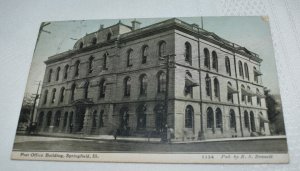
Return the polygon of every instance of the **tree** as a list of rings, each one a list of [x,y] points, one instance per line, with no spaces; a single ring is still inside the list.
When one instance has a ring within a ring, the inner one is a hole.
[[[283,117],[282,109],[279,95],[272,95],[270,90],[266,88],[265,87],[264,92],[265,98],[267,110],[268,118],[270,122],[270,128],[271,134],[285,134],[285,131]]]

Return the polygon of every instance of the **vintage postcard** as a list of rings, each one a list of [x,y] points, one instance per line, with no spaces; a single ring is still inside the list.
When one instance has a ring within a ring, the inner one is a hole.
[[[121,162],[177,163],[288,163],[289,159],[276,69],[268,17],[211,17],[126,19],[66,21],[57,21],[43,22],[40,27],[19,120],[11,159],[30,160],[80,161]]]

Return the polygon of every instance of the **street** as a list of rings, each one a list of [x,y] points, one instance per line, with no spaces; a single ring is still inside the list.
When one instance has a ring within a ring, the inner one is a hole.
[[[282,153],[287,153],[287,145],[285,139],[263,139],[259,140],[239,141],[232,141],[210,142],[189,143],[185,144],[168,144],[156,143],[138,142],[106,140],[92,140],[69,138],[48,137],[36,136],[23,136],[17,135],[14,145],[14,150],[21,151],[62,151],[76,152],[80,151],[107,152],[147,152],[151,153],[156,152],[250,152],[265,153],[263,152]]]

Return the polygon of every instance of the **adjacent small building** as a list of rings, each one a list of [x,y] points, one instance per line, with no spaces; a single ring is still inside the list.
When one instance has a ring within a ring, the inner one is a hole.
[[[106,28],[102,26],[99,30],[86,35],[76,42],[73,49],[50,57],[45,61],[46,67],[37,119],[39,132],[46,133],[69,133],[92,134],[96,135],[111,134],[118,129],[121,135],[132,136],[137,136],[152,132],[152,136],[159,135],[166,124],[174,130],[174,138],[179,140],[186,139],[205,139],[216,138],[243,137],[259,134],[270,135],[261,77],[260,64],[262,60],[258,55],[245,48],[224,39],[213,33],[200,28],[195,24],[189,24],[176,18],[172,18],[146,27],[140,28],[140,22],[134,20],[131,27],[120,22]]]

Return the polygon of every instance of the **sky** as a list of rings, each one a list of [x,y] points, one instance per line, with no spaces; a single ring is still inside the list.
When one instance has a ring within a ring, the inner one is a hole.
[[[219,36],[229,41],[245,47],[249,50],[258,54],[263,61],[261,65],[262,78],[264,86],[271,90],[271,94],[279,94],[278,80],[271,36],[268,20],[266,17],[243,17],[240,16],[236,17],[203,17],[203,28],[208,31],[213,32]],[[31,65],[26,87],[25,94],[29,95],[30,94],[36,93],[38,80],[42,82],[45,72],[46,65],[44,63],[50,56],[72,49],[76,41],[76,39],[82,38],[85,34],[97,31],[102,23],[106,28],[117,23],[120,19],[114,19],[112,20],[87,20],[65,21],[60,21],[52,22],[43,29],[48,32],[41,32],[39,41],[37,42]],[[142,23],[141,28],[167,19],[169,18],[135,18]],[[195,23],[201,26],[201,17],[191,17],[187,18],[178,18],[190,24]],[[131,26],[131,21],[135,19],[121,19],[121,22],[127,25]]]

